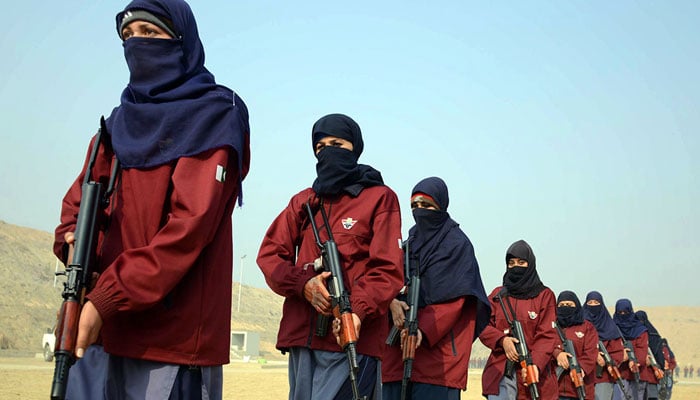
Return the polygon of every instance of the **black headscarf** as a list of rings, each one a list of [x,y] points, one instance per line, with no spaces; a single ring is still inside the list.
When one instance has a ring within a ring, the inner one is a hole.
[[[596,291],[590,291],[586,298],[586,302],[583,306],[584,317],[594,325],[601,340],[609,340],[616,339],[621,337],[620,333],[617,327],[605,305],[602,295]],[[592,299],[597,300],[601,305],[594,306],[588,305],[587,302]]]
[[[345,191],[356,197],[364,187],[383,185],[383,180],[380,172],[370,166],[357,163],[363,149],[363,143],[361,131],[359,125],[348,116],[341,114],[330,114],[321,118],[312,127],[312,145],[315,153],[315,146],[318,141],[327,136],[332,136],[344,139],[352,143],[354,147],[352,151],[340,148],[328,146],[324,147],[316,156],[318,160],[316,167],[317,177],[312,186],[315,192],[320,195],[336,195]]]
[[[528,243],[524,240],[520,240],[515,242],[508,248],[505,259],[507,269],[503,277],[503,285],[505,289],[505,294],[518,299],[527,299],[536,297],[545,287],[542,283],[536,270],[536,259],[534,253]],[[519,258],[527,261],[529,265],[525,268],[519,267],[507,268],[508,260],[512,258]]]
[[[641,321],[637,317],[632,307],[631,301],[627,299],[619,299],[616,303],[613,319],[616,324],[619,328],[624,338],[630,340],[639,337],[644,332],[648,330]],[[622,315],[621,311],[626,311],[626,313]]]
[[[571,291],[562,291],[557,298],[557,307],[556,312],[558,325],[563,328],[582,324],[584,320],[580,302],[576,294]],[[575,307],[560,307],[559,304],[562,301],[572,301],[575,303]]]
[[[654,358],[661,364],[663,364],[662,339],[658,331],[649,320],[646,312],[642,310],[638,310],[635,314],[638,319],[642,322],[647,329],[648,335],[648,341],[649,347],[654,355]]]
[[[464,296],[474,296],[477,301],[477,313],[475,339],[488,323],[490,316],[490,304],[484,288],[472,243],[456,222],[452,220],[447,212],[449,201],[448,190],[444,181],[437,177],[430,177],[420,181],[413,189],[412,194],[423,193],[432,197],[441,209],[435,210],[415,208],[413,213],[416,223],[409,231],[409,247],[412,261],[409,273],[413,275],[417,269],[421,277],[420,306],[441,303]]]

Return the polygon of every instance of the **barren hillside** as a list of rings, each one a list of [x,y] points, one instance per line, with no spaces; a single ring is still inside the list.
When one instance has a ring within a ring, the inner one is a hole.
[[[8,349],[40,352],[41,348],[41,337],[44,331],[53,325],[60,302],[61,282],[53,288],[55,260],[51,250],[53,237],[51,233],[13,225],[0,221],[0,280],[2,284],[0,292],[0,349]],[[236,310],[239,284],[234,282],[232,294],[234,308],[232,314],[232,329],[260,332],[262,356],[275,359],[283,357],[274,348],[279,320],[281,316],[282,299],[268,289],[256,288],[243,285],[240,312]],[[700,365],[700,348],[697,344],[697,334],[700,330],[700,307],[647,307],[632,299],[636,309],[643,309],[662,335],[666,337],[675,353],[680,367],[687,364]],[[474,348],[473,357],[486,357],[489,351],[477,341]]]

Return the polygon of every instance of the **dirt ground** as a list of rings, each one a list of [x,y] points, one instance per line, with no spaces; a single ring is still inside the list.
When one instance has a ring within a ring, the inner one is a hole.
[[[271,400],[285,400],[287,396],[287,370],[285,366],[272,364],[262,365],[254,363],[234,363],[224,367],[224,400],[257,400],[263,398]],[[0,399],[7,400],[21,399],[26,400],[40,399],[48,399],[53,375],[53,363],[44,362],[41,358],[21,357],[0,357]],[[691,400],[700,399],[700,379],[682,380],[674,385],[673,400]],[[468,392],[462,392],[461,400],[479,400],[483,399],[480,395],[480,370],[470,374]]]

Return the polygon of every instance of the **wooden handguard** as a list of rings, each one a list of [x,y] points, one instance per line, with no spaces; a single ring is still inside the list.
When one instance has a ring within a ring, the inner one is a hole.
[[[415,353],[417,345],[417,335],[406,335],[404,340],[404,344],[402,350],[403,360],[414,359],[415,357]]]
[[[355,343],[357,342],[357,335],[355,330],[353,318],[351,313],[343,313],[341,314],[336,311],[334,313],[336,317],[340,320],[340,345],[344,350],[348,344]]]

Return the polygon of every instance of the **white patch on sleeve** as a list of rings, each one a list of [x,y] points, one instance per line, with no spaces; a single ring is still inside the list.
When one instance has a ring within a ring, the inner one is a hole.
[[[221,165],[217,165],[215,179],[220,182],[224,182],[226,179],[226,169]]]

